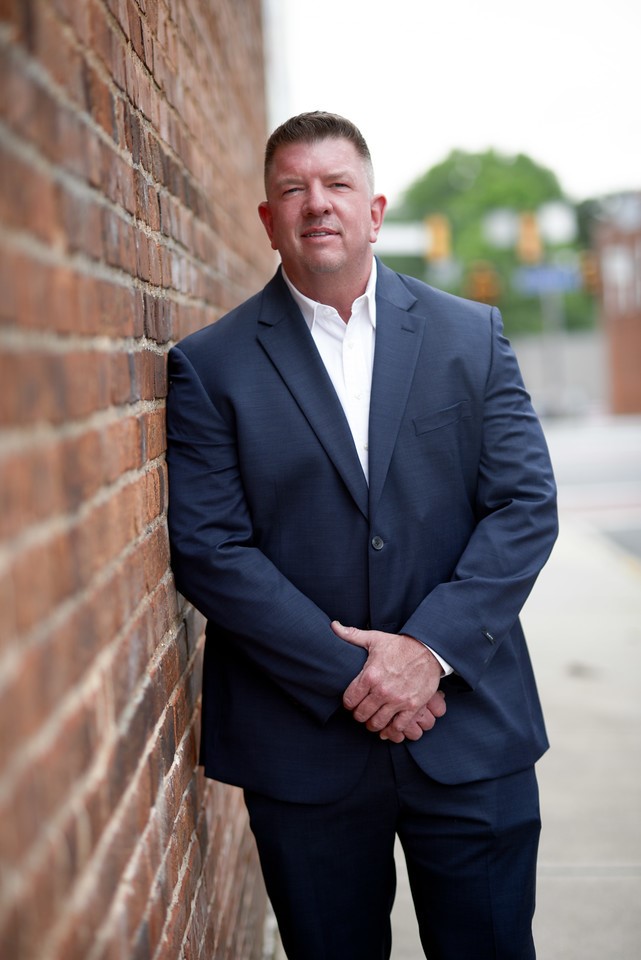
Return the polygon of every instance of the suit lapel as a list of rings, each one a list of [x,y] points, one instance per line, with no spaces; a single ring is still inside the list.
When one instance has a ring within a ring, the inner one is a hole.
[[[369,504],[372,512],[381,495],[406,405],[423,339],[425,325],[422,317],[412,315],[407,311],[417,300],[394,273],[378,262],[376,343],[370,406],[369,431]]]
[[[265,288],[258,328],[258,339],[273,363],[327,454],[332,461],[364,516],[368,516],[368,488],[344,412],[305,322],[285,285],[279,272]]]

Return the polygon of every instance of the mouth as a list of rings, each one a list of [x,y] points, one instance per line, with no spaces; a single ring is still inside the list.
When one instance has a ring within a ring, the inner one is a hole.
[[[337,235],[337,231],[332,230],[328,228],[322,228],[310,228],[302,233],[301,236],[305,239],[312,239],[329,237]]]

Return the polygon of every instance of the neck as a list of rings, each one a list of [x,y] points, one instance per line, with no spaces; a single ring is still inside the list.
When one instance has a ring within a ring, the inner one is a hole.
[[[361,273],[339,278],[334,272],[311,274],[307,273],[303,276],[293,276],[288,269],[287,274],[292,284],[305,296],[314,301],[333,307],[345,323],[350,320],[353,302],[359,297],[364,294],[371,274],[372,264],[371,259]]]

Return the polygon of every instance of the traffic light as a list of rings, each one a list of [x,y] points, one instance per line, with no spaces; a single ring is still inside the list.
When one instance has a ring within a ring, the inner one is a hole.
[[[501,291],[499,275],[493,265],[488,261],[477,261],[472,264],[465,283],[465,293],[470,299],[490,304],[496,303]]]
[[[538,224],[536,214],[532,212],[522,212],[519,216],[519,223],[517,243],[517,255],[521,262],[529,264],[537,264],[542,258],[543,250],[541,238]]]
[[[425,221],[428,229],[429,245],[427,252],[427,258],[432,261],[439,260],[448,260],[451,255],[451,229],[449,220],[444,214],[432,214],[427,217]]]
[[[598,256],[593,250],[585,250],[580,252],[580,268],[581,272],[583,289],[588,293],[594,296],[600,296],[602,289],[602,285],[600,263]]]

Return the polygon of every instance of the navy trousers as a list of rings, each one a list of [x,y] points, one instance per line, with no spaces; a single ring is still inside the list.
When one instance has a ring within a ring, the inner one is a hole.
[[[397,833],[405,854],[422,945],[429,960],[533,960],[535,954],[531,929],[535,900],[535,875],[540,823],[537,785],[533,768],[504,778],[453,786],[442,785],[428,778],[416,765],[405,745],[375,740],[366,772],[355,789],[339,802],[319,805],[291,804],[246,791],[245,797],[267,887],[288,960],[389,960],[391,949],[390,915],[395,893],[394,843]]]

